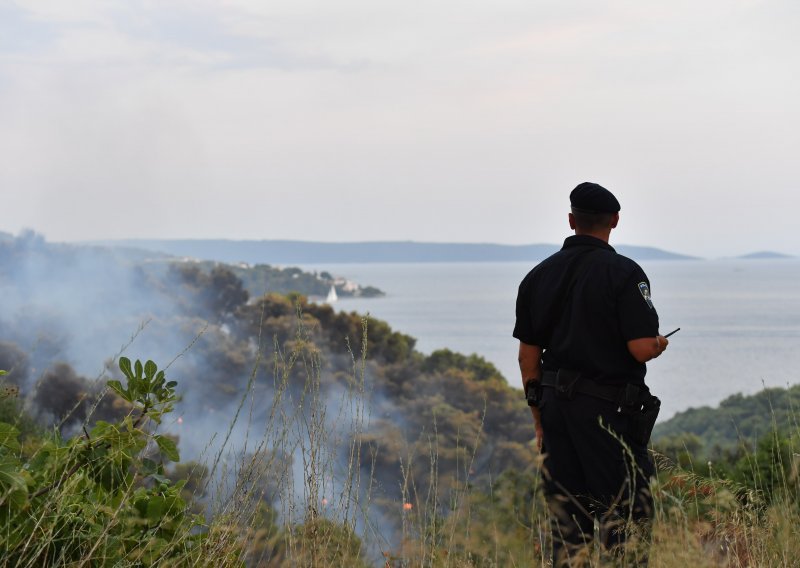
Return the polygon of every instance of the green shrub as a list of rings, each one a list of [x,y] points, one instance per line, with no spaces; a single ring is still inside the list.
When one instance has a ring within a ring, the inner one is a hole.
[[[127,358],[120,358],[119,367],[126,379],[125,386],[119,381],[109,381],[109,387],[133,407],[133,411],[115,424],[99,420],[91,430],[84,429],[83,435],[64,441],[57,433],[41,436],[20,444],[20,429],[6,422],[0,423],[0,532],[3,536],[2,565],[62,565],[80,561],[95,564],[151,565],[158,561],[173,560],[178,563],[200,559],[203,553],[205,534],[203,517],[187,513],[187,502],[181,495],[185,480],[174,482],[165,475],[164,462],[180,460],[175,442],[154,428],[173,408],[176,398],[174,381],[167,382],[164,375],[152,361],[131,363]]]

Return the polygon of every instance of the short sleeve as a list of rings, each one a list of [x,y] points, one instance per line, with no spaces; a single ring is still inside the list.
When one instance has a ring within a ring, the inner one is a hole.
[[[531,317],[530,307],[528,302],[527,279],[520,284],[516,302],[516,319],[513,336],[523,343],[530,345],[536,345]]]
[[[643,270],[638,265],[621,288],[618,298],[618,309],[621,333],[625,341],[647,337],[655,337],[658,333],[659,325],[658,316],[653,301],[650,288],[650,284]]]

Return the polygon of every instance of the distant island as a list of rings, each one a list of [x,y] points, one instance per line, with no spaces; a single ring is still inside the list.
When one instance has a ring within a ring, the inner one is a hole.
[[[107,246],[143,249],[181,257],[212,259],[220,262],[281,265],[294,264],[384,263],[441,262],[498,262],[521,261],[535,262],[543,259],[559,249],[560,245],[548,244],[510,245],[479,243],[438,243],[403,241],[352,242],[340,243],[285,240],[174,239],[168,240],[143,239],[101,241],[92,243]],[[695,258],[650,247],[620,245],[614,247],[617,251],[636,260],[682,260]]]
[[[737,259],[754,260],[784,259],[791,259],[796,257],[786,254],[769,251],[759,251],[736,257]]]
[[[0,285],[6,285],[17,277],[23,278],[32,273],[46,272],[52,286],[57,286],[59,270],[72,266],[81,266],[98,274],[118,274],[117,278],[134,280],[158,287],[192,286],[199,288],[214,286],[230,291],[242,287],[254,301],[268,293],[290,294],[297,293],[307,297],[311,301],[323,301],[332,302],[339,298],[366,297],[380,297],[386,295],[382,290],[327,271],[305,270],[292,266],[279,267],[261,263],[226,263],[203,255],[196,258],[172,255],[166,252],[131,247],[47,242],[42,235],[29,230],[16,237],[0,231]]]

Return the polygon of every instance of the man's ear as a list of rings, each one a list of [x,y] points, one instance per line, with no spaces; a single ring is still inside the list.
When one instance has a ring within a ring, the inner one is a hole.
[[[619,212],[615,213],[612,219],[611,227],[612,229],[617,227],[619,220]]]
[[[569,223],[571,230],[575,230],[576,229],[576,225],[575,218],[573,214],[574,213],[569,213],[568,216]]]

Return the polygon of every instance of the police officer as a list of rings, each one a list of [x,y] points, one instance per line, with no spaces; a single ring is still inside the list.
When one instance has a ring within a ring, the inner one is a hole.
[[[621,550],[631,528],[631,518],[646,534],[653,511],[648,479],[655,473],[646,445],[659,407],[645,385],[646,362],[662,354],[669,341],[658,332],[658,316],[651,298],[649,280],[637,263],[617,253],[608,243],[611,230],[618,225],[620,204],[611,192],[596,183],[581,183],[570,193],[571,211],[568,218],[575,235],[567,238],[562,249],[537,265],[523,280],[518,291],[514,337],[520,340],[519,361],[524,386],[534,418],[537,442],[544,457],[542,468],[545,493],[551,515],[554,565],[572,564],[581,548],[595,537],[595,528],[599,526],[599,538],[605,547]]]

